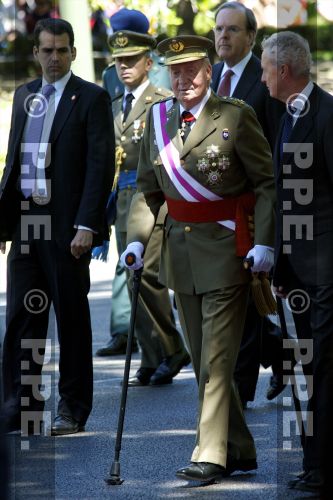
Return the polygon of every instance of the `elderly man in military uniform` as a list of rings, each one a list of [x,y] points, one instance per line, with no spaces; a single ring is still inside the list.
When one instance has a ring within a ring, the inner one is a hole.
[[[146,114],[152,104],[171,94],[168,90],[154,87],[147,77],[152,64],[150,52],[156,45],[156,41],[150,35],[126,30],[116,32],[110,37],[109,42],[119,78],[124,83],[125,93],[114,99],[112,104],[115,121],[116,151],[116,161],[118,180],[117,214],[115,224],[116,230],[120,237],[121,252],[126,248],[127,221],[130,204],[136,189],[136,175],[140,148],[145,126]],[[140,302],[137,313],[136,333],[141,349],[141,366],[134,377],[129,378],[129,386],[159,385],[169,384],[182,367],[190,363],[190,358],[186,350],[181,336],[176,328],[168,288],[158,282],[158,272],[163,233],[163,223],[166,216],[166,205],[160,211],[152,237],[146,250],[146,264],[141,283],[140,294]]]
[[[253,257],[252,270],[268,272],[273,264],[274,222],[273,208],[275,199],[272,163],[270,149],[253,110],[242,101],[232,98],[220,98],[210,89],[211,67],[208,57],[212,42],[206,38],[194,36],[179,36],[165,40],[158,45],[170,70],[171,82],[175,97],[168,98],[152,106],[146,124],[140,156],[137,179],[138,191],[132,202],[128,225],[127,249],[122,256],[123,263],[129,252],[135,253],[135,263],[129,267],[136,270],[143,265],[144,253],[162,204],[167,200],[168,214],[165,222],[160,277],[162,283],[174,290],[181,323],[191,355],[193,365],[199,387],[199,406],[196,440],[190,464],[178,470],[176,475],[187,480],[210,482],[239,470],[248,471],[257,468],[255,444],[246,424],[240,400],[232,378],[242,334],[251,276],[243,267],[243,257]],[[255,221],[254,242],[252,241],[247,222],[252,213]]]

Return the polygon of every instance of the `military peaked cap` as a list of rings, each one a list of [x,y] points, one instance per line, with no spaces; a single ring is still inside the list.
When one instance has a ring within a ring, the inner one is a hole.
[[[214,46],[213,42],[207,38],[199,36],[183,35],[165,39],[158,44],[157,48],[165,57],[164,65],[169,65],[178,64],[202,59],[208,56],[208,50]]]
[[[134,56],[151,50],[156,47],[156,40],[151,36],[147,34],[143,34],[124,30],[122,31],[118,31],[112,35],[109,39],[109,44],[112,54],[113,58],[121,57],[125,57]]]

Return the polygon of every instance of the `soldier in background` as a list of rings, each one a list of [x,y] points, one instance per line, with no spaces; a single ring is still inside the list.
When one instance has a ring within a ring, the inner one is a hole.
[[[122,30],[114,33],[109,40],[118,75],[125,88],[124,93],[114,99],[112,104],[115,120],[115,131],[117,151],[118,185],[117,211],[115,225],[119,237],[120,249],[124,250],[126,245],[128,213],[132,198],[136,190],[136,173],[142,137],[144,132],[146,115],[152,104],[171,94],[166,90],[157,88],[150,83],[148,76],[152,66],[151,51],[155,48],[156,40],[146,33]],[[150,244],[146,250],[146,264],[142,277],[140,292],[140,302],[137,312],[136,333],[141,349],[141,365],[135,376],[129,379],[129,386],[159,385],[171,383],[173,378],[182,368],[190,362],[190,358],[184,346],[183,341],[175,325],[175,321],[170,301],[168,288],[158,282],[158,274],[163,232],[163,226],[167,208],[163,206],[160,211],[158,223],[155,228]],[[135,20],[141,23],[142,16],[148,21],[143,14],[139,13],[141,17]]]
[[[126,30],[144,34],[148,33],[149,27],[149,22],[146,16],[138,10],[132,9],[122,8],[110,17],[110,24],[113,33],[117,31]],[[148,76],[152,84],[158,87],[170,89],[170,80],[168,72],[165,66],[163,66],[163,57],[155,51],[151,51],[151,56],[153,60],[153,64]],[[124,84],[119,78],[116,69],[114,60],[113,60],[104,71],[102,75],[103,85],[109,93],[112,99],[124,92]]]
[[[96,352],[96,356],[112,356],[126,353],[127,337],[129,327],[130,315],[130,304],[127,286],[126,272],[124,267],[119,260],[116,266],[114,278],[112,284],[112,297],[110,317],[110,338],[106,345],[100,348]],[[127,30],[138,33],[147,34],[149,27],[149,22],[146,16],[139,11],[132,9],[122,8],[110,17],[110,22],[113,33],[122,30]],[[124,84],[118,76],[115,64],[115,58],[103,72],[102,76],[104,88],[108,91],[112,99],[123,95],[124,91]],[[151,54],[154,62],[149,72],[148,77],[152,84],[156,86],[170,88],[170,81],[167,69],[158,64],[161,57],[151,50]],[[94,249],[92,256],[102,260],[106,260],[108,248],[108,242],[104,242],[104,246]],[[108,224],[115,225],[115,206]],[[120,236],[116,230],[116,239],[118,252],[119,254]],[[136,339],[134,339],[132,348],[133,352],[137,352],[138,348]]]

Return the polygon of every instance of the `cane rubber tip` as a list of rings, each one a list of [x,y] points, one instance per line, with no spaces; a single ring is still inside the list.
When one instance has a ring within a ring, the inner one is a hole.
[[[107,478],[106,477],[105,482],[109,485],[120,485],[125,481],[118,476],[112,476]]]

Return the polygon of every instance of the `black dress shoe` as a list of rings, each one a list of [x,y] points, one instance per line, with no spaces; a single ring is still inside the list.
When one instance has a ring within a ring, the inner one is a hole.
[[[151,377],[150,382],[151,385],[160,385],[170,383],[172,382],[172,378],[176,376],[182,368],[190,363],[191,361],[189,354],[186,352],[182,351],[179,353],[177,353],[164,359],[163,361],[156,370],[153,376]]]
[[[20,433],[21,431],[21,418],[20,414],[16,414],[14,415],[1,415],[0,420],[0,427],[2,432],[6,434],[15,433]]]
[[[226,467],[224,472],[224,476],[227,477],[231,475],[232,473],[236,471],[247,472],[254,470],[256,470],[258,467],[256,459],[232,459],[234,458],[228,456],[227,459]]]
[[[310,471],[303,471],[297,475],[296,478],[289,481],[288,482],[287,484],[289,489],[294,489],[294,488],[296,484],[300,479],[304,479],[305,477],[309,472]]]
[[[72,417],[63,415],[59,415],[55,417],[54,422],[51,428],[51,436],[65,435],[77,433],[85,430],[84,426],[81,425],[75,420]]]
[[[285,388],[286,386],[287,385],[283,383],[283,377],[282,373],[280,374],[273,374],[270,378],[270,385],[267,391],[266,397],[268,400],[272,400],[278,396]]]
[[[137,370],[135,376],[129,378],[128,382],[128,386],[131,387],[135,387],[146,386],[149,384],[151,377],[155,371],[156,370],[152,368],[148,368],[142,367]]]
[[[176,475],[178,477],[192,481],[210,482],[223,477],[223,473],[225,472],[225,468],[219,465],[207,462],[200,462],[196,463],[192,463],[188,466],[177,470]]]
[[[15,415],[2,417],[1,420],[1,430],[6,434],[19,435],[24,436],[41,435],[43,432],[43,422],[39,422],[38,426],[32,421],[22,421],[20,413]]]
[[[96,351],[96,356],[110,356],[122,354],[126,354],[127,342],[127,335],[118,334],[113,336],[109,342],[105,347],[101,348]],[[138,346],[135,338],[133,342],[132,352],[138,352]]]
[[[292,489],[300,491],[308,492],[313,493],[319,493],[322,491],[324,484],[322,473],[317,468],[308,472],[304,477],[299,479],[294,485]]]

